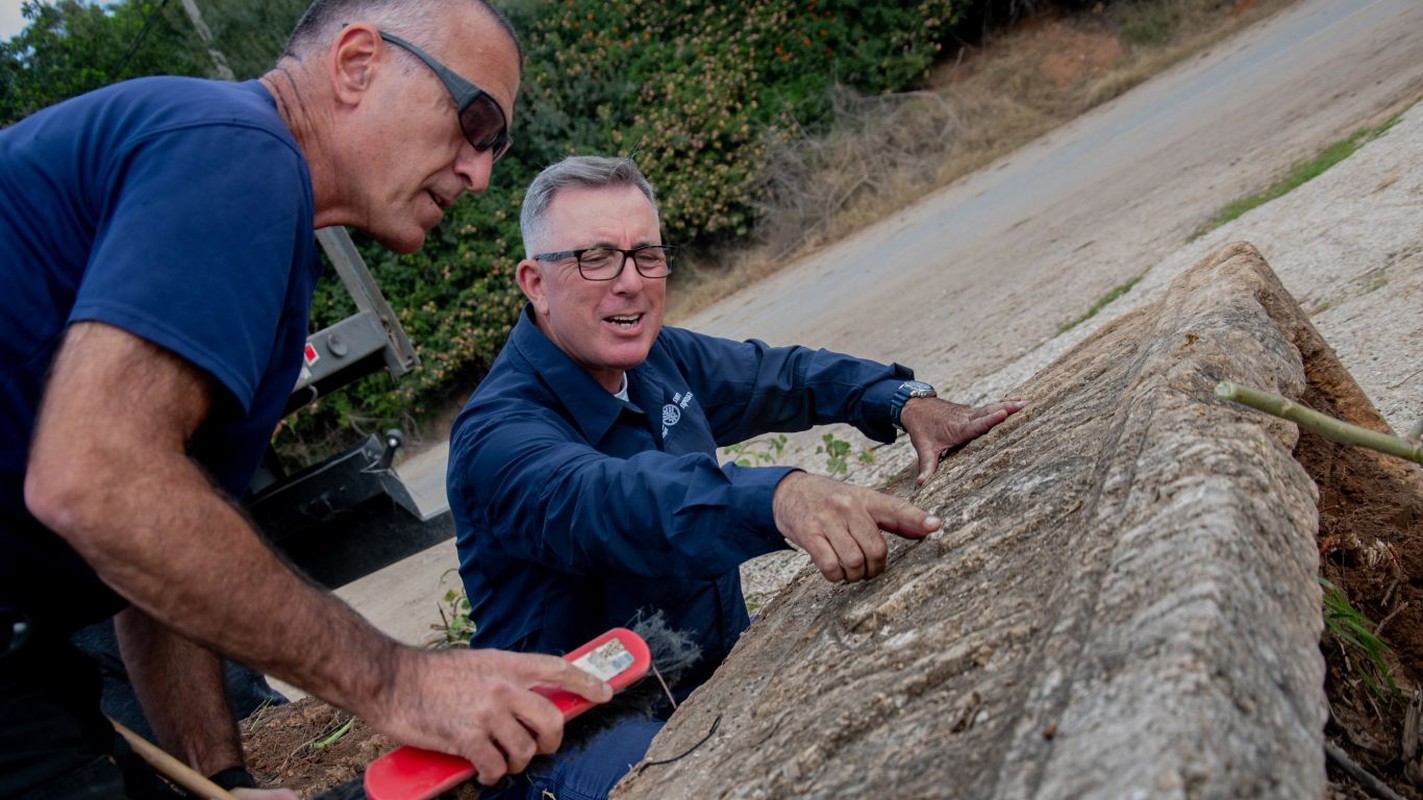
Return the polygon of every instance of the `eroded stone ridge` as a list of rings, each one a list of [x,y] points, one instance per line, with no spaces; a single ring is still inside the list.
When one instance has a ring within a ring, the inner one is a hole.
[[[763,612],[715,677],[685,704],[654,743],[649,759],[668,759],[706,740],[680,760],[635,771],[615,792],[615,798],[935,798],[1320,797],[1325,784],[1321,734],[1325,720],[1314,484],[1291,456],[1295,427],[1213,399],[1211,389],[1223,377],[1295,397],[1306,387],[1299,349],[1324,346],[1300,311],[1253,247],[1229,246],[1180,276],[1160,302],[1106,327],[1020,389],[1034,405],[948,460],[922,490],[903,480],[897,490],[947,519],[946,531],[922,543],[894,545],[887,574],[864,585],[834,586],[807,570]]]

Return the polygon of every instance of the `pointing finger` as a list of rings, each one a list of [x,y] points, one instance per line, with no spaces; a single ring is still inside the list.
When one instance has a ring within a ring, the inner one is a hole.
[[[876,493],[867,504],[867,509],[877,525],[882,530],[907,538],[921,538],[939,529],[943,523],[938,517],[929,514],[909,502],[887,495]]]

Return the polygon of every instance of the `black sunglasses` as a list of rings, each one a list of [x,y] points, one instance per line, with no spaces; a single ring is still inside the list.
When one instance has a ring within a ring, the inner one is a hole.
[[[441,81],[456,103],[458,120],[463,134],[478,152],[492,151],[495,162],[506,153],[512,144],[504,112],[489,94],[451,70],[416,46],[392,34],[379,32],[382,39],[409,52],[430,68]]]

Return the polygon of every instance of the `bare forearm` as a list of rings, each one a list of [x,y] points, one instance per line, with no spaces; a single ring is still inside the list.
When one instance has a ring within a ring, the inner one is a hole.
[[[268,547],[241,513],[211,487],[193,462],[180,453],[139,453],[116,448],[86,457],[84,476],[66,479],[48,500],[47,524],[72,544],[105,582],[135,606],[188,638],[348,709],[366,712],[392,679],[401,648],[333,596],[294,574]],[[90,491],[96,485],[109,491]]]
[[[286,680],[342,707],[364,711],[391,677],[399,646],[379,633],[340,601],[297,576],[275,556],[236,508],[211,488],[202,474],[186,457],[175,454],[148,458],[144,464],[129,463],[123,454],[113,453],[95,462],[107,465],[94,483],[123,490],[83,494],[67,502],[61,533],[74,545],[107,583],[137,607],[183,635],[253,667]]]
[[[213,652],[179,635],[136,608],[130,608],[115,617],[115,629],[130,680],[161,746],[204,775],[243,763],[240,741],[225,694],[221,659]]]
[[[521,770],[535,752],[548,753],[557,747],[562,729],[558,708],[530,688],[537,686],[563,688],[600,703],[611,695],[608,686],[558,657],[469,650],[429,653],[405,647],[384,636],[337,599],[309,583],[282,564],[238,510],[217,491],[185,453],[213,410],[215,388],[208,374],[159,347],[108,325],[81,322],[71,326],[50,374],[25,477],[25,503],[36,518],[71,544],[109,585],[158,622],[193,641],[283,679],[362,716],[375,729],[399,741],[459,753],[477,764],[481,780],[495,781],[508,770]]]

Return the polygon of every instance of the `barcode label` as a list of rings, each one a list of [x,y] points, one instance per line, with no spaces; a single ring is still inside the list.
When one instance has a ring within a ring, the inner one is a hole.
[[[616,639],[611,639],[580,657],[571,663],[602,681],[608,681],[634,664],[634,656],[627,649],[622,642]]]

